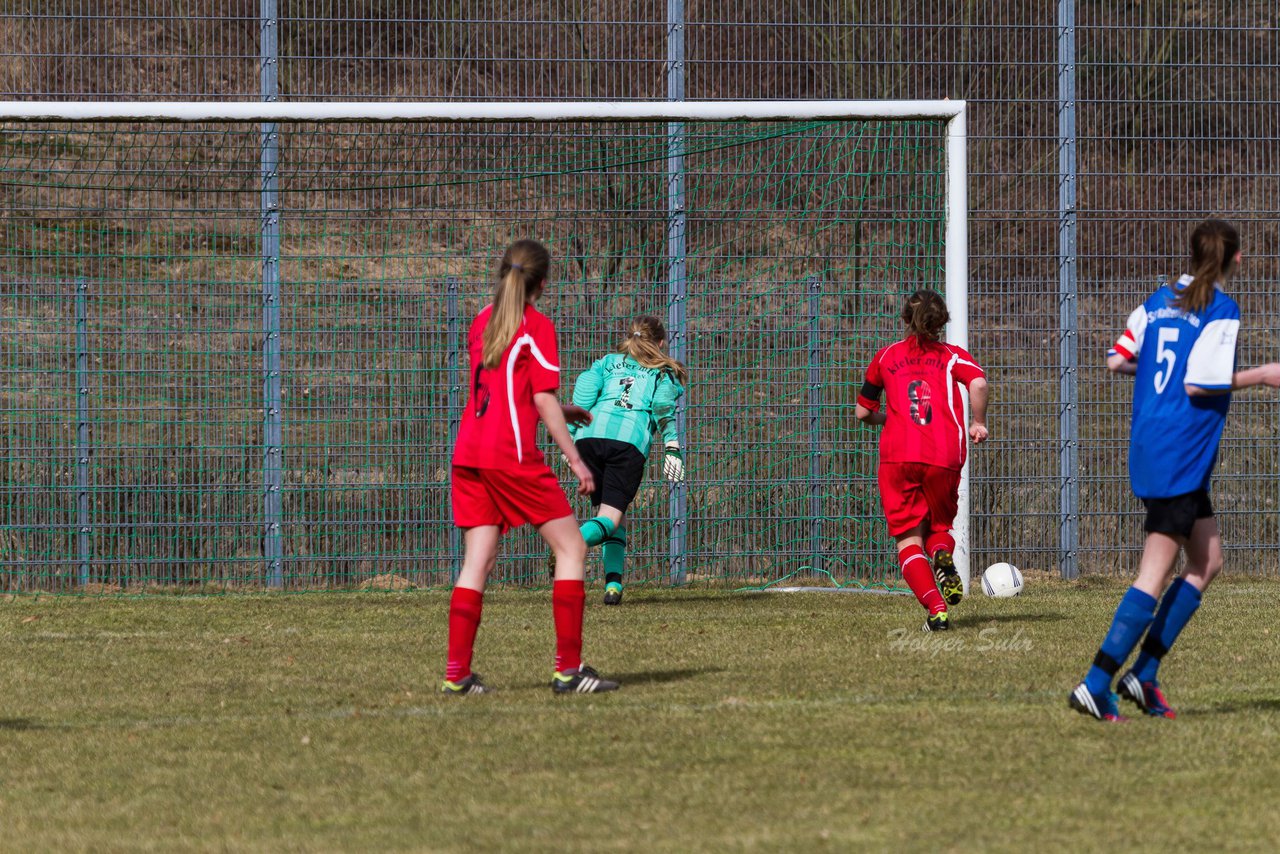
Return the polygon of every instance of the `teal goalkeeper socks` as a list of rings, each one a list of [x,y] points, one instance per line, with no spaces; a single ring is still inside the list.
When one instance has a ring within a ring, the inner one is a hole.
[[[621,585],[626,552],[626,535],[624,529],[604,540],[602,548],[602,558],[605,575],[606,584],[616,584]]]
[[[581,533],[588,547],[592,547],[600,544],[614,532],[614,523],[606,517],[596,516],[583,523],[580,527]]]

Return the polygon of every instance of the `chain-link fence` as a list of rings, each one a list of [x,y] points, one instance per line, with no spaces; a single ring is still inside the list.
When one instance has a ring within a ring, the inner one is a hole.
[[[1231,286],[1244,311],[1240,362],[1251,365],[1276,356],[1277,207],[1280,74],[1279,12],[1271,2],[1099,4],[1087,2],[942,4],[918,0],[803,0],[749,4],[604,2],[355,3],[315,0],[228,4],[11,0],[0,5],[0,95],[24,99],[529,100],[963,98],[970,104],[970,343],[993,379],[992,441],[972,456],[972,543],[977,564],[1004,557],[1032,570],[1131,571],[1141,522],[1125,473],[1128,385],[1102,370],[1102,355],[1127,315],[1159,279],[1180,272],[1191,225],[1208,214],[1224,215],[1242,227],[1247,261]],[[1254,392],[1238,396],[1224,441],[1215,492],[1233,571],[1275,573],[1280,452],[1272,397]],[[842,342],[855,362],[870,356],[871,343],[854,337]],[[41,507],[41,494],[8,487],[11,501]],[[29,463],[10,439],[6,467]]]

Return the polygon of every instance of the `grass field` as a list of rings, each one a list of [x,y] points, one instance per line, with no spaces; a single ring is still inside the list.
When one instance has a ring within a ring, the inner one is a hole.
[[[1271,849],[1280,831],[1274,799],[1275,759],[1280,741],[1280,664],[1274,615],[1275,582],[1232,580],[1218,583],[1164,667],[1164,684],[1181,717],[1105,726],[1068,711],[1064,698],[1095,652],[1123,584],[1090,578],[1077,584],[1035,579],[1018,600],[966,599],[951,635],[924,635],[915,603],[900,596],[736,593],[711,590],[631,590],[622,608],[587,607],[587,659],[625,686],[612,695],[556,697],[549,691],[552,633],[548,592],[499,591],[488,596],[475,666],[499,692],[480,698],[446,698],[435,693],[443,665],[447,593],[424,593],[164,598],[16,597],[0,604],[0,848],[8,850],[523,850],[846,850]]]

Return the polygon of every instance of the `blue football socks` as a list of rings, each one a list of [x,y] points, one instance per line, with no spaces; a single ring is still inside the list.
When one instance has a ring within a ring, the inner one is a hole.
[[[1110,693],[1113,678],[1153,622],[1157,601],[1154,597],[1132,586],[1125,594],[1117,607],[1113,622],[1085,679],[1085,683],[1090,693],[1097,694]]]
[[[1133,667],[1135,674],[1141,682],[1156,682],[1158,668],[1162,659],[1200,605],[1202,597],[1201,591],[1181,577],[1173,581],[1162,597],[1161,603]]]

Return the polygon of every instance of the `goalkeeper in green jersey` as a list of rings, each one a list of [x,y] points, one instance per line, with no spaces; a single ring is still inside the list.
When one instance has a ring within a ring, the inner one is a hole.
[[[626,547],[625,514],[639,487],[654,434],[660,435],[664,446],[663,473],[674,484],[684,480],[684,466],[675,422],[676,402],[683,393],[688,371],[665,352],[666,338],[664,326],[655,316],[635,316],[617,352],[601,358],[575,380],[572,403],[591,412],[591,423],[569,425],[579,453],[595,480],[591,499],[595,515],[580,527],[587,546],[601,545],[606,580],[605,605],[620,605],[623,590],[622,579]]]

